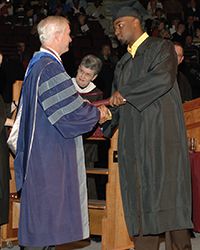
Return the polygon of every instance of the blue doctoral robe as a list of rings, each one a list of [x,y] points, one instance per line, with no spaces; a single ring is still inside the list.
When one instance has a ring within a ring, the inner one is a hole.
[[[37,52],[31,61],[23,84],[20,105],[22,105],[22,111],[15,163],[15,173],[17,190],[21,190],[21,202],[19,228],[18,238],[20,245],[27,246],[39,246],[56,245],[83,239],[89,237],[89,230],[87,201],[86,180],[82,138],[81,134],[85,133],[91,130],[99,120],[99,110],[95,107],[83,101],[82,97],[78,94],[69,76],[60,62],[50,54],[45,52]]]

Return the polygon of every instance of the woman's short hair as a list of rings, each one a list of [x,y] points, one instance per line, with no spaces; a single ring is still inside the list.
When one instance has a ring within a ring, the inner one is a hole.
[[[84,57],[83,58],[80,64],[81,65],[94,71],[95,75],[99,73],[100,72],[102,67],[102,63],[101,59],[94,55],[90,54],[88,55],[87,55]]]

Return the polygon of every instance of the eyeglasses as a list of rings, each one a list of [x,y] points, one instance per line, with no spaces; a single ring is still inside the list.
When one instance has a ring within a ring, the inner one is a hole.
[[[93,78],[94,77],[94,73],[93,72],[89,73],[90,72],[85,72],[83,68],[80,66],[78,68],[78,74],[83,75],[87,78]]]

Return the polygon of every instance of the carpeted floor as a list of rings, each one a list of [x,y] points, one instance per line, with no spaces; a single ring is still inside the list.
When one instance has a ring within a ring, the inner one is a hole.
[[[92,241],[91,242],[87,241],[83,241],[81,242],[80,242],[69,244],[64,245],[56,247],[56,250],[91,250],[101,250],[101,243],[99,243]],[[192,250],[200,250],[200,237],[198,234],[196,238],[192,238]],[[19,250],[21,249],[17,246],[15,246],[11,248],[2,248],[2,250]],[[162,242],[159,250],[165,250],[165,246],[164,242]]]

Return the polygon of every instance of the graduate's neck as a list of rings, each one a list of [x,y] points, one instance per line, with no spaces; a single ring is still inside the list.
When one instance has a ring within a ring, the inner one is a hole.
[[[142,30],[138,30],[138,31],[134,33],[132,41],[129,43],[129,46],[131,46],[143,35],[144,31]]]

